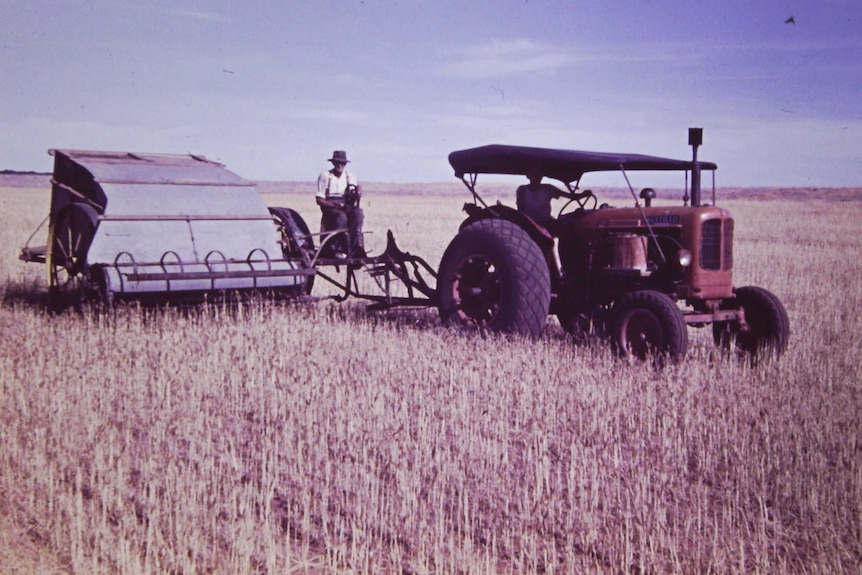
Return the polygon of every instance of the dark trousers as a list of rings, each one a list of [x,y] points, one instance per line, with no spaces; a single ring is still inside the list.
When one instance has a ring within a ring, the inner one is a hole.
[[[360,207],[350,208],[322,207],[322,219],[321,224],[323,233],[338,230],[347,230],[348,234],[337,234],[329,243],[332,252],[340,252],[352,255],[358,255],[361,251],[364,255],[364,240],[361,232],[364,219],[364,214]]]

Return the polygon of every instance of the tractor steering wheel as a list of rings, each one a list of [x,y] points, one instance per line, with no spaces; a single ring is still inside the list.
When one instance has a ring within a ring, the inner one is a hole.
[[[597,205],[597,198],[591,190],[587,189],[579,193],[574,193],[568,197],[570,198],[559,211],[558,214],[558,219],[563,216],[567,208],[573,203],[577,203],[578,207],[575,211],[581,210],[585,210],[592,199],[592,205],[589,209],[596,209]]]
[[[353,184],[349,184],[346,188],[343,196],[344,200],[344,203],[347,208],[353,209],[359,206],[361,195],[358,187]]]

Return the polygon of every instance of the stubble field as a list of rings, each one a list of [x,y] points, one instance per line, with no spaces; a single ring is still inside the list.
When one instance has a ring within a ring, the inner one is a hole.
[[[246,305],[154,310],[125,305],[109,313],[51,315],[39,301],[45,270],[17,259],[22,244],[48,211],[48,189],[0,189],[0,573],[858,573],[862,567],[862,241],[862,190],[811,192],[773,190],[751,198],[741,190],[723,203],[736,216],[735,284],[765,286],[783,299],[793,332],[783,360],[754,368],[716,353],[709,330],[690,329],[691,347],[686,362],[660,371],[617,359],[601,341],[576,347],[552,320],[540,340],[472,336],[441,328],[434,312],[406,311],[368,315],[360,304],[258,302]],[[469,196],[454,186],[366,186],[364,198],[370,249],[379,254],[389,227],[403,249],[421,255],[435,267],[461,219],[460,206]],[[317,228],[317,213],[308,185],[263,186],[267,203],[295,207]]]

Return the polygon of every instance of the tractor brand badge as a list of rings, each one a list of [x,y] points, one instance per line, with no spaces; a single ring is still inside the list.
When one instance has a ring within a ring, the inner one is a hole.
[[[678,224],[680,221],[680,215],[665,214],[667,215],[659,215],[647,216],[647,220],[649,224],[654,225],[669,225]]]

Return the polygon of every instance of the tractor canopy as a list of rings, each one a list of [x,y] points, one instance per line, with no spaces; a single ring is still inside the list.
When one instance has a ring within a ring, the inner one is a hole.
[[[696,166],[703,170],[717,170],[716,163],[688,161],[637,154],[595,152],[503,145],[495,144],[452,152],[449,156],[449,162],[455,172],[456,177],[462,178],[466,174],[487,174],[528,175],[540,172],[544,176],[556,179],[567,184],[579,181],[583,175],[588,172],[628,170],[648,171],[690,171]]]

